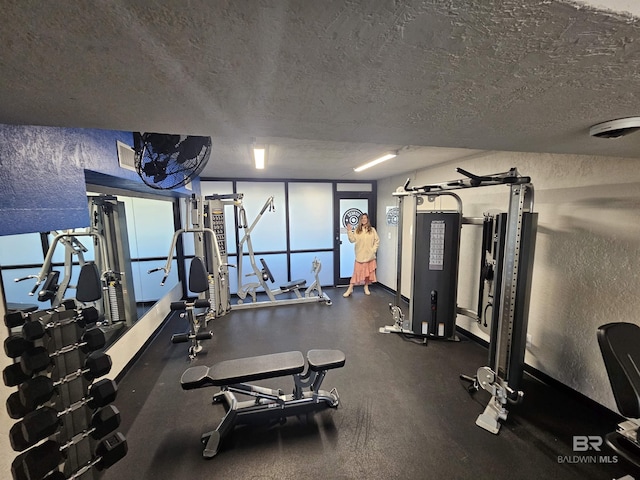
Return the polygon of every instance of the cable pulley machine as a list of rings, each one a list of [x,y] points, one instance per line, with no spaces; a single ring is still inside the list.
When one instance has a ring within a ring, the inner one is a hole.
[[[491,306],[490,343],[488,365],[478,369],[475,376],[460,375],[462,379],[471,382],[470,391],[485,390],[491,394],[491,399],[475,424],[495,434],[500,430],[499,420],[505,420],[508,414],[506,404],[520,402],[524,394],[519,389],[523,374],[529,304],[538,214],[533,212],[534,189],[529,176],[521,176],[515,168],[503,173],[479,176],[458,168],[457,172],[466,178],[437,184],[409,188],[409,180],[393,194],[399,201],[398,236],[398,272],[395,304],[389,304],[394,324],[380,328],[380,333],[397,333],[454,339],[456,314],[461,314],[487,324],[489,310]],[[483,235],[477,312],[457,306],[456,301],[458,271],[460,228],[462,224],[482,225]],[[484,218],[474,219],[462,218],[462,200],[451,191],[456,190],[506,184],[510,189],[508,212],[494,215],[485,214]],[[413,280],[408,317],[402,312],[401,280],[403,215],[402,202],[406,197],[413,200]],[[417,207],[426,199],[431,202],[444,195],[452,196],[459,207],[454,211],[418,211]],[[483,308],[486,295],[491,301]]]

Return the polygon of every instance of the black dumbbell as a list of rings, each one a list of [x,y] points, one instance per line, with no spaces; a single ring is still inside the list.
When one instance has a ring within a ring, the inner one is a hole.
[[[22,327],[22,334],[23,338],[29,341],[33,341],[42,338],[49,329],[56,328],[75,323],[78,327],[83,328],[88,325],[95,324],[99,318],[99,313],[95,307],[90,307],[79,311],[71,310],[65,310],[61,312],[57,312],[47,321],[40,319],[32,320],[24,323]],[[55,317],[55,321],[50,319]]]
[[[46,402],[53,396],[56,387],[62,384],[70,382],[78,378],[82,377],[90,382],[109,373],[112,366],[112,362],[110,356],[103,352],[93,352],[85,358],[83,367],[74,372],[69,373],[59,380],[54,382],[50,377],[41,375],[33,377],[19,385],[18,390],[21,402],[27,409],[32,409]]]
[[[11,469],[14,480],[20,480],[25,479],[30,480],[48,478],[56,479],[61,477],[55,472],[66,459],[65,450],[86,438],[86,436],[81,435],[61,446],[56,441],[49,440],[17,456],[12,463]],[[72,478],[78,477],[93,467],[100,471],[110,467],[124,457],[128,451],[126,439],[121,432],[117,432],[102,440],[97,446],[94,459],[73,474]]]
[[[12,312],[5,315],[5,325],[10,329],[23,325],[27,320],[32,319],[34,320],[51,314],[51,313],[65,310],[72,311],[76,309],[76,303],[71,299],[63,301],[63,303],[54,309],[43,310],[27,313],[19,311]]]
[[[78,342],[64,347],[56,351],[49,353],[45,347],[36,347],[23,353],[20,360],[20,364],[25,374],[29,375],[46,369],[52,365],[52,360],[54,357],[68,353],[78,349],[85,353],[97,350],[103,347],[106,343],[106,339],[103,331],[98,326],[87,330],[83,333]]]
[[[20,399],[19,392],[14,392],[9,395],[6,401],[6,409],[10,418],[15,419],[19,419],[25,416],[29,411],[22,403]]]
[[[34,347],[33,342],[25,339],[22,335],[17,335],[13,334],[15,335],[11,335],[4,340],[4,350],[6,355],[11,358],[18,358],[27,350]]]
[[[34,347],[36,341],[42,337],[37,330],[41,327],[36,327],[35,332],[31,325],[41,326],[40,322],[28,321],[23,326],[23,334],[14,334],[5,339],[4,346],[5,354],[11,358],[18,358],[26,351]],[[78,337],[83,333],[84,328],[74,322],[68,322],[76,328],[75,336]]]
[[[10,430],[10,441],[12,448],[16,451],[23,451],[35,445],[40,441],[55,434],[63,424],[62,417],[82,407],[74,404],[60,412],[50,407],[43,407],[26,415],[21,421],[14,424]],[[120,414],[117,408],[111,404],[95,412],[91,417],[89,429],[87,431],[91,437],[97,440],[116,430],[120,424]]]
[[[23,371],[20,363],[14,363],[9,365],[3,369],[3,380],[5,385],[9,387],[17,386],[23,382],[29,379],[32,375],[27,374]]]
[[[33,377],[33,372],[24,373],[21,363],[13,363],[4,368],[2,373],[4,384],[9,387],[17,386]],[[42,362],[46,361],[43,354],[41,350],[36,350],[36,352],[40,352],[42,356],[40,360]],[[48,366],[52,365],[51,364],[50,360],[47,365]]]
[[[55,389],[47,389],[48,385],[39,384],[38,388],[34,388],[29,395],[29,404],[25,405],[21,397],[21,392],[14,392],[7,398],[6,407],[10,418],[17,419],[21,418],[42,404],[50,400],[55,392]],[[112,380],[104,379],[90,385],[87,392],[88,396],[76,402],[80,405],[87,405],[91,408],[98,408],[107,405],[115,400],[117,393],[117,386]]]

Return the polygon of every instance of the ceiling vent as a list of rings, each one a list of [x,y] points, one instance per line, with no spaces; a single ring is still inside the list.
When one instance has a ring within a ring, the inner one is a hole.
[[[135,152],[133,148],[123,142],[116,140],[119,166],[122,168],[134,171],[136,171],[135,164]]]
[[[607,121],[593,126],[590,129],[589,135],[600,138],[617,138],[625,136],[637,131],[640,130],[640,117],[629,117],[620,119]]]

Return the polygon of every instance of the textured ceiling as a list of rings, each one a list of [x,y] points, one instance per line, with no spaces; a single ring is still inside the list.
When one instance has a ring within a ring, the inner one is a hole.
[[[302,1],[115,0],[98,2],[3,0],[0,21],[0,123],[210,135],[214,138],[214,150],[204,177],[375,179],[494,150],[640,157],[640,133],[616,140],[589,138],[589,126],[606,120],[640,115],[640,23],[637,2],[594,0],[588,3],[539,0],[436,0]],[[253,138],[271,145],[267,169],[260,173],[251,167],[249,146]],[[351,168],[394,149],[402,151],[396,159],[356,175]]]

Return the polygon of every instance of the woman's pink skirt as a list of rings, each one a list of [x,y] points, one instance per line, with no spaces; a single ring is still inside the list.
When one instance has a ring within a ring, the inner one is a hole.
[[[375,283],[377,281],[375,272],[377,267],[376,261],[375,259],[368,262],[362,263],[356,261],[354,267],[354,272],[352,278],[351,276],[350,284],[358,285],[365,284]]]

